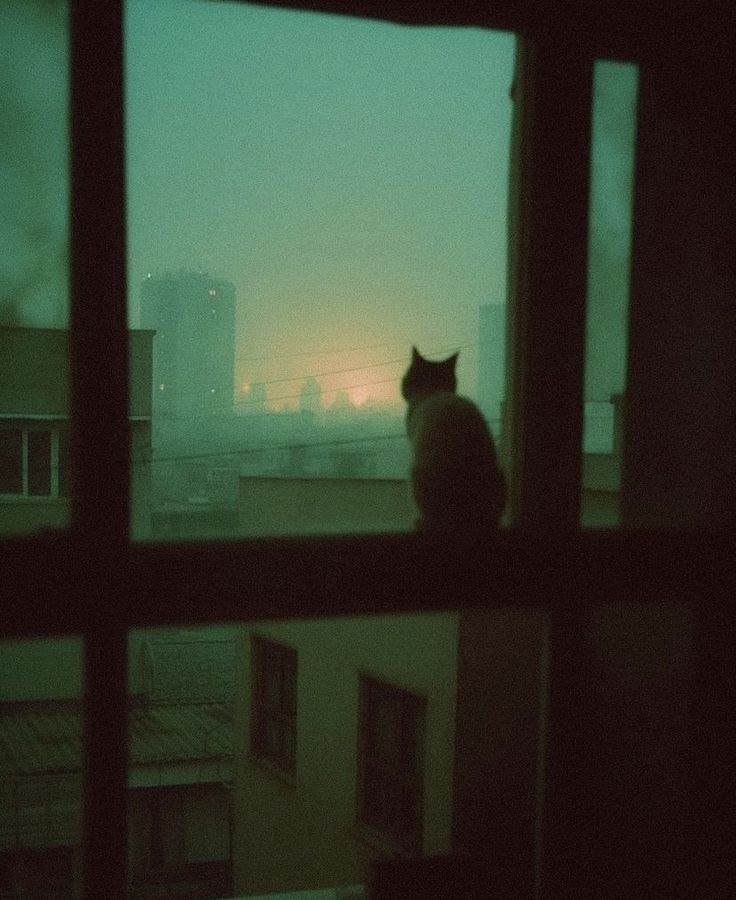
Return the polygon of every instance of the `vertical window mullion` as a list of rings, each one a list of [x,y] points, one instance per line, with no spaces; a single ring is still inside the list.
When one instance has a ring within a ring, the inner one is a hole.
[[[569,34],[551,32],[518,46],[510,193],[510,340],[512,349],[510,446],[512,522],[562,544],[570,541],[579,527],[587,266],[588,204],[593,55],[583,42],[571,41]],[[585,668],[575,605],[552,614],[548,631],[544,747],[538,748],[545,776],[539,778],[535,895],[560,896],[579,874],[580,852],[585,843],[579,778],[585,769],[585,727],[587,711],[578,707],[577,679]]]
[[[83,764],[84,828],[84,890],[87,897],[123,898],[126,893],[127,796],[126,629],[127,586],[122,576],[129,526],[129,460],[124,185],[122,1],[100,4],[91,0],[77,0],[70,4],[71,68],[71,291],[70,344],[72,403],[71,408],[72,522],[79,545],[80,582],[77,599],[85,615],[85,670]]]
[[[513,368],[510,375],[511,413],[512,523],[548,534],[563,533],[578,527],[585,335],[589,164],[592,87],[592,58],[561,32],[518,45],[515,81],[510,188],[510,316]]]

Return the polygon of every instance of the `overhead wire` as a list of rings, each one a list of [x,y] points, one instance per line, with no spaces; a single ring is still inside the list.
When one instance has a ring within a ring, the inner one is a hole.
[[[347,373],[384,367],[390,365],[406,364],[406,357],[403,356],[395,359],[349,367],[344,369],[336,369],[325,371],[254,382],[260,386],[266,387],[276,384],[285,384],[295,382],[305,382],[312,379],[324,378]],[[269,403],[302,397],[315,396],[378,384],[382,384],[400,380],[396,378],[387,380],[364,382],[338,386],[333,388],[322,387],[317,391],[309,391],[303,392],[303,388],[296,394],[289,394],[268,398]],[[228,403],[212,405],[205,402],[183,406],[183,411],[190,411],[203,410],[209,413],[216,411],[226,411],[234,407],[247,406],[254,401],[247,396]],[[452,347],[439,350],[428,351],[433,355],[466,350],[477,350],[473,345],[452,345]],[[186,415],[178,415],[177,418],[186,418]]]

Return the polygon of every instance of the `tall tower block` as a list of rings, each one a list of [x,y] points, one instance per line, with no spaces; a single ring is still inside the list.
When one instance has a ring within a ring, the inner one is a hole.
[[[153,400],[155,410],[161,415],[173,417],[195,417],[213,414],[229,414],[233,409],[235,350],[235,288],[230,282],[201,273],[180,272],[146,277],[141,288],[141,326],[156,331],[153,344]]]

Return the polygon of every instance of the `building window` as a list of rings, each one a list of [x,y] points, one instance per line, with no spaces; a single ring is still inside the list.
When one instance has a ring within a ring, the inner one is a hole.
[[[256,758],[270,762],[282,771],[292,776],[296,774],[297,663],[297,652],[293,649],[258,637],[252,636],[252,713],[251,752]]]
[[[53,498],[69,496],[69,436],[66,430],[43,428],[24,428],[13,427],[0,429],[0,494],[27,497],[42,497]]]
[[[401,689],[361,675],[358,771],[358,817],[361,822],[388,835],[409,853],[420,853],[422,849],[423,786],[423,741],[425,706],[424,699]]]

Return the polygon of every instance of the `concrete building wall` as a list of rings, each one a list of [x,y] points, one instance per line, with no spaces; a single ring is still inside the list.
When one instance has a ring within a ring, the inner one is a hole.
[[[538,778],[543,736],[545,648],[547,621],[543,611],[501,608],[493,610],[467,611],[459,614],[456,733],[455,739],[453,848],[458,852],[476,854],[491,868],[490,881],[498,890],[498,897],[519,898],[532,896],[535,846],[535,821],[538,810]]]
[[[0,702],[70,699],[80,697],[82,688],[82,646],[81,637],[63,637],[0,641]]]
[[[356,825],[356,794],[360,672],[426,697],[424,776],[424,853],[446,853],[451,847],[455,699],[458,623],[454,613],[297,622],[271,623],[243,629],[240,639],[236,700],[234,799],[234,880],[236,893],[247,894],[365,882],[371,859],[396,851]],[[291,780],[250,757],[251,633],[298,649],[297,776]]]
[[[379,532],[411,530],[416,514],[406,481],[395,479],[266,478],[248,477],[240,480],[239,517],[239,533],[243,536],[322,533]]]

